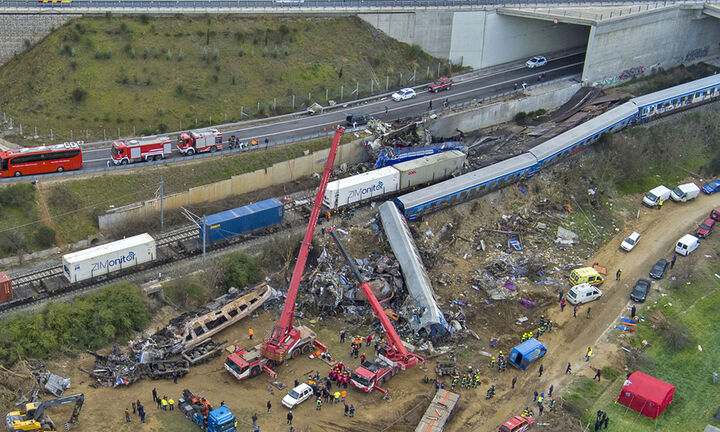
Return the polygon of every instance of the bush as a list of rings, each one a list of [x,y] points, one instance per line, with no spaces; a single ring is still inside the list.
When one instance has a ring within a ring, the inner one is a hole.
[[[201,54],[202,60],[207,61],[208,56],[207,49],[208,48],[204,47]]]
[[[41,247],[47,248],[52,246],[55,244],[56,236],[56,232],[51,228],[47,226],[43,225],[36,232],[34,236],[36,244]]]
[[[75,103],[79,103],[84,101],[85,100],[87,95],[87,91],[80,87],[76,87],[71,93],[71,101]]]
[[[219,52],[218,48],[215,48],[213,52],[213,58],[216,62],[219,58]]]
[[[211,265],[211,274],[214,275],[210,278],[217,286],[226,290],[232,287],[243,288],[251,284],[259,282],[262,278],[262,274],[253,257],[241,252],[232,252],[222,257]]]
[[[518,125],[522,126],[526,125],[529,121],[528,114],[525,112],[520,112],[515,115],[514,120]]]
[[[166,60],[170,61],[172,58],[172,54],[171,50],[168,49],[166,53]]]
[[[184,59],[184,53],[182,49],[180,49],[179,52],[177,60],[180,62],[181,61]]]
[[[17,183],[0,190],[0,215],[6,210],[12,208],[20,209],[24,210],[26,214],[34,207],[35,197],[35,189],[33,185],[28,183]]]
[[[98,293],[76,298],[71,304],[63,303],[51,303],[45,307],[42,313],[19,314],[7,319],[0,328],[0,340],[4,341],[0,348],[0,362],[6,366],[12,365],[21,357],[48,358],[52,353],[61,351],[65,352],[83,349],[98,349],[112,342],[123,342],[129,338],[133,332],[145,329],[149,323],[150,311],[144,298],[137,287],[126,282],[122,282],[104,289]]]
[[[676,351],[681,351],[692,345],[692,337],[688,328],[680,322],[672,318],[662,316],[665,318],[660,318],[656,324],[656,330],[669,346]]]
[[[17,254],[23,251],[27,250],[24,233],[17,229],[11,229],[0,232],[0,252],[7,254]]]
[[[149,51],[148,47],[144,47],[143,54],[143,58],[146,59],[147,59],[149,55]]]
[[[148,24],[150,20],[149,16],[146,14],[141,14],[139,17],[139,21],[143,24]]]

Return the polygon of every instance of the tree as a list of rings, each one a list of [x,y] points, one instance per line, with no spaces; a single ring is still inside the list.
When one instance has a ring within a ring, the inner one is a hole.
[[[55,244],[56,236],[56,232],[50,227],[43,225],[36,231],[34,236],[37,244],[42,247],[50,247]]]

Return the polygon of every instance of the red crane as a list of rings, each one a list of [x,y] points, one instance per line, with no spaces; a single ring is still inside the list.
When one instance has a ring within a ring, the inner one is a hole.
[[[335,229],[331,228],[330,233],[337,244],[359,283],[359,285],[371,306],[374,314],[384,327],[387,343],[381,343],[378,349],[378,360],[365,362],[352,373],[351,383],[356,387],[369,393],[374,389],[384,393],[388,392],[378,386],[394,375],[398,369],[405,370],[412,368],[419,362],[426,361],[421,357],[408,351],[369,285],[357,267],[354,261],[336,234]]]
[[[317,340],[316,335],[310,328],[303,326],[293,327],[293,320],[296,296],[305,266],[316,224],[322,209],[322,202],[329,179],[339,143],[345,128],[340,126],[336,130],[308,224],[293,272],[280,319],[271,332],[270,337],[257,346],[248,350],[240,348],[230,355],[225,362],[225,368],[238,379],[256,376],[263,370],[274,377],[276,373],[269,368],[282,362],[289,357],[293,358],[302,353],[309,353],[313,345],[324,350],[328,349]]]

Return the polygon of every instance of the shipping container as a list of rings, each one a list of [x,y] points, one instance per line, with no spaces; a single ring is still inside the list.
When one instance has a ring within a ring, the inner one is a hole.
[[[4,272],[0,272],[0,303],[12,300],[13,299],[13,295],[12,282],[8,275]]]
[[[392,166],[400,172],[400,190],[423,184],[439,181],[447,178],[454,172],[462,169],[466,158],[466,155],[460,151],[454,150],[407,161]]]
[[[63,268],[65,277],[71,282],[83,281],[99,275],[107,274],[155,260],[156,256],[156,247],[155,240],[147,233],[68,254],[63,256]]]
[[[331,210],[364,200],[385,195],[399,190],[399,171],[392,167],[385,167],[361,174],[338,180],[328,183],[323,201],[324,205]]]
[[[269,199],[212,215],[206,217],[205,222],[205,231],[207,235],[207,243],[212,244],[218,241],[231,238],[243,234],[248,233],[274,225],[282,222],[284,215],[284,209],[282,203],[274,199]],[[202,223],[199,229],[199,237],[202,242],[203,236]]]

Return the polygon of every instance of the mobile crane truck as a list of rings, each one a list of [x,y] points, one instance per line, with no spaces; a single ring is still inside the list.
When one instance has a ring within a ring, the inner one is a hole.
[[[81,409],[84,402],[84,393],[61,397],[53,400],[32,402],[26,404],[24,410],[9,412],[6,416],[6,427],[9,432],[27,432],[56,431],[55,425],[49,417],[44,415],[46,409],[75,403],[73,411],[69,420],[65,425],[65,430],[70,430],[70,425],[76,423]]]
[[[272,378],[276,378],[277,374],[272,368],[290,358],[294,358],[301,354],[308,354],[315,346],[325,352],[328,348],[318,341],[316,333],[306,326],[293,326],[293,320],[297,293],[305,266],[316,224],[322,207],[323,199],[332,169],[338,146],[345,128],[340,126],[336,130],[308,224],[298,255],[280,318],[269,337],[259,345],[248,349],[238,347],[235,351],[227,357],[224,366],[227,371],[240,380],[259,375],[263,371],[269,374]]]
[[[424,359],[411,352],[405,347],[387,315],[367,282],[357,267],[354,261],[340,240],[335,229],[331,228],[330,233],[353,272],[374,313],[384,328],[387,341],[380,344],[378,348],[378,358],[373,361],[366,361],[351,373],[351,384],[355,387],[368,393],[377,390],[386,395],[387,391],[378,385],[384,383],[396,374],[398,370],[406,370],[412,368],[419,362],[424,362]]]
[[[178,405],[181,412],[205,431],[212,432],[236,432],[237,428],[237,420],[228,407],[223,405],[216,409],[213,409],[210,403],[203,397],[197,396],[187,389],[183,389],[183,397],[179,399]]]

